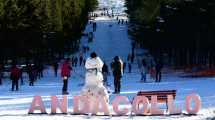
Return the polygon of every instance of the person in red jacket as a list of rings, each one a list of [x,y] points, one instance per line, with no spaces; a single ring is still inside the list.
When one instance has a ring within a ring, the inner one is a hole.
[[[70,61],[69,63],[70,59],[69,58],[65,60],[61,68],[61,76],[63,79],[63,83],[62,94],[70,94],[67,92],[68,86],[68,80],[70,76],[70,73],[72,69],[70,65]]]
[[[21,70],[15,65],[17,64],[13,64],[11,70],[10,78],[12,81],[12,91],[14,91],[14,87],[16,86],[16,91],[18,91],[19,87],[18,88],[19,83],[18,85],[18,80],[20,79],[21,75]]]

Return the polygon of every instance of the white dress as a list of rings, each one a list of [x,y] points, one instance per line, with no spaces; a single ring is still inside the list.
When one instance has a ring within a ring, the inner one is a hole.
[[[107,90],[104,86],[103,84],[103,80],[102,69],[104,63],[103,62],[99,57],[95,57],[97,58],[89,58],[86,60],[85,67],[87,71],[86,73],[85,80],[85,84],[83,88],[82,87],[81,95],[96,99],[99,96],[104,97],[107,101],[107,103],[109,98]]]

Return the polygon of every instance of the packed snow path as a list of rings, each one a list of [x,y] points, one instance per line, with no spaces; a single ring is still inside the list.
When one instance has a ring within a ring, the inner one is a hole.
[[[179,119],[183,120],[185,119],[200,120],[215,116],[214,110],[215,104],[215,92],[214,88],[215,82],[215,78],[183,78],[179,77],[180,73],[176,72],[172,73],[165,73],[163,79],[161,83],[156,83],[147,75],[147,83],[139,83],[140,75],[135,64],[132,73],[127,73],[128,69],[122,79],[122,91],[120,95],[128,96],[130,100],[134,97],[139,90],[158,90],[175,89],[177,90],[176,103],[184,108],[184,100],[187,95],[194,92],[200,94],[202,101],[203,107],[201,112],[196,116],[186,116],[182,115],[174,116],[147,116],[131,117],[127,116],[121,117],[108,117],[110,116],[102,117],[90,117],[90,119],[111,119],[115,120],[130,119],[147,119],[151,120],[158,119],[165,119],[170,120]],[[68,120],[72,119],[75,120],[85,119],[89,119],[89,116],[56,115],[27,115],[28,109],[29,108],[34,95],[41,95],[42,97],[48,112],[50,113],[50,95],[61,95],[62,85],[62,81],[60,76],[55,77],[53,72],[52,67],[48,67],[44,72],[45,77],[41,79],[36,81],[35,86],[28,86],[28,79],[25,74],[25,86],[20,86],[20,90],[15,92],[10,91],[11,85],[11,81],[7,79],[3,81],[3,85],[0,88],[0,120],[10,120],[14,119],[19,120],[35,120],[39,118],[41,120]],[[127,25],[118,25],[116,19],[103,16],[95,19],[97,23],[97,30],[95,33],[93,42],[89,44],[90,51],[96,51],[101,58],[109,63],[115,55],[120,55],[124,61],[131,49],[129,37],[127,33]],[[79,95],[81,88],[80,84],[84,82],[84,66],[80,66],[75,68],[70,79],[68,88],[70,93],[68,103],[69,112],[73,111],[72,110],[72,100],[74,95]],[[119,12],[124,10],[124,0],[112,0],[112,4],[116,7]],[[100,6],[109,8],[112,7],[106,0],[100,0]],[[111,89],[113,89],[113,77],[109,75],[108,81],[111,85]],[[81,45],[87,44],[87,38],[83,37],[81,40]],[[92,31],[92,25],[89,24],[86,28],[86,32]],[[110,99],[112,100],[116,95],[111,95]],[[121,18],[126,19],[125,16]],[[86,54],[87,57],[89,54]]]

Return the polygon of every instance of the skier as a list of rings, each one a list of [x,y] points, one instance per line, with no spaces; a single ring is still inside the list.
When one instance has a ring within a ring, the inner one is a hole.
[[[123,74],[123,63],[121,59],[120,60],[119,56],[115,56],[114,59],[114,60],[111,64],[111,66],[114,78],[114,82],[115,92],[113,93],[117,94],[115,93],[120,93],[121,85],[121,80],[120,80]]]
[[[68,86],[68,80],[70,76],[70,73],[72,69],[70,66],[70,62],[69,64],[70,59],[68,57],[64,62],[61,69],[61,76],[63,79],[63,83],[62,94],[70,94],[67,92]]]
[[[12,81],[12,89],[10,90],[14,91],[14,87],[16,86],[16,91],[18,91],[19,87],[18,81],[20,78],[21,74],[21,70],[17,67],[15,63],[14,62],[11,69],[10,78]]]
[[[147,66],[145,60],[142,60],[142,63],[140,69],[141,74],[141,78],[140,82],[146,82]]]
[[[105,86],[108,86],[107,75],[108,77],[109,72],[107,64],[104,62],[104,64],[102,68],[102,72],[104,80],[103,81]]]
[[[94,51],[92,54],[91,52],[90,58],[87,58],[85,66],[87,73],[86,71],[85,80],[85,84],[83,88],[82,87],[81,95],[86,96],[90,99],[94,101],[96,101],[97,100],[99,96],[105,98],[105,99],[108,104],[109,98],[109,96],[107,90],[104,86],[103,83],[102,68],[104,63],[103,62],[97,55]],[[90,109],[92,109],[92,106],[90,106]]]

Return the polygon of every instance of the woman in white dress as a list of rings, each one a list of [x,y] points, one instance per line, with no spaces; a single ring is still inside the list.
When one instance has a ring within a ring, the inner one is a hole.
[[[103,62],[97,55],[94,51],[92,54],[91,52],[90,58],[87,59],[85,64],[86,72],[85,80],[85,84],[81,92],[81,95],[86,96],[89,98],[96,99],[99,97],[104,97],[107,102],[108,102],[109,96],[106,88],[104,87],[103,82],[102,68],[104,63]]]

